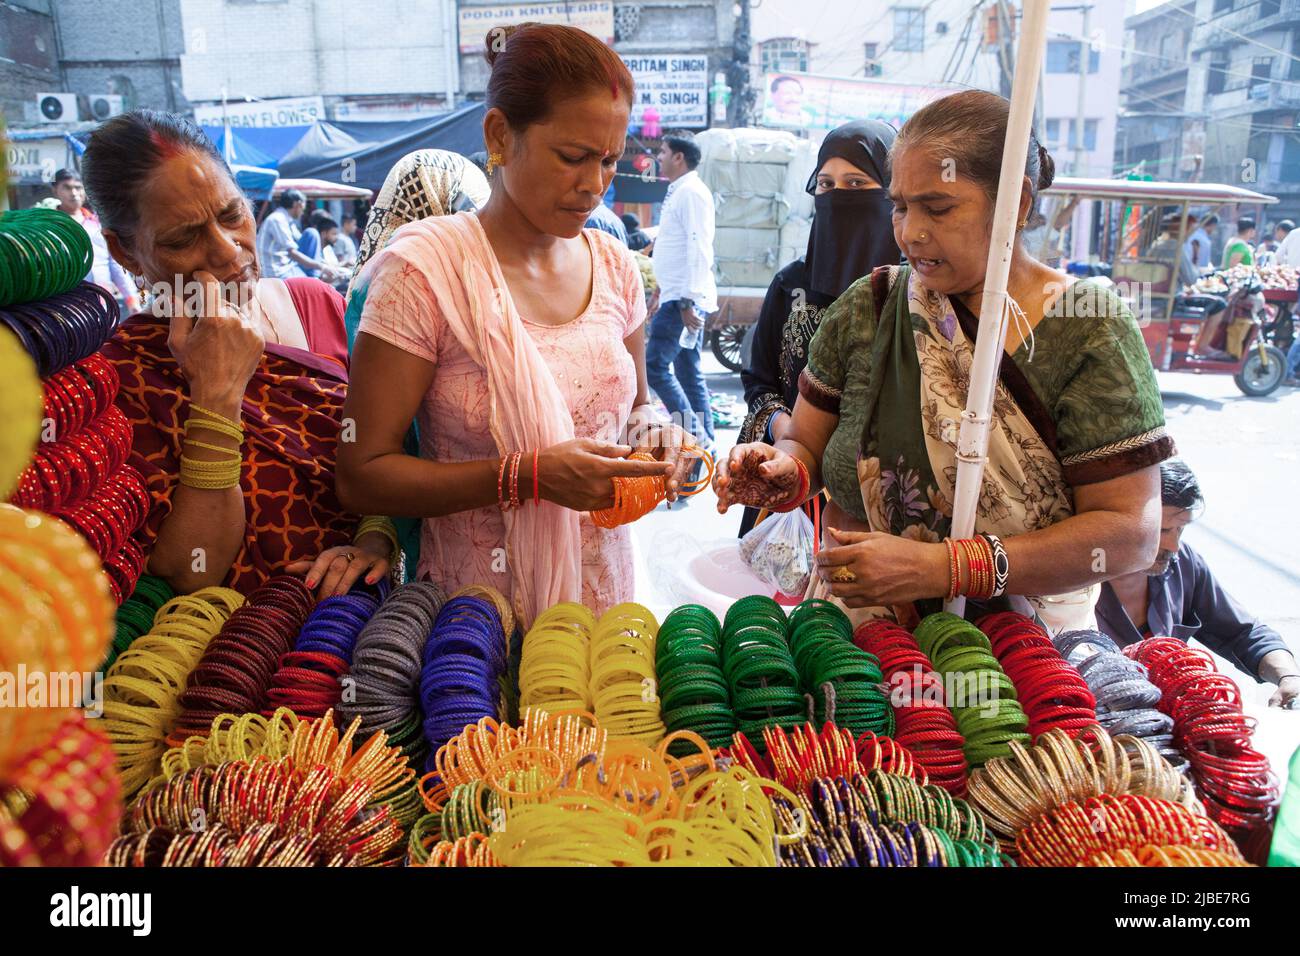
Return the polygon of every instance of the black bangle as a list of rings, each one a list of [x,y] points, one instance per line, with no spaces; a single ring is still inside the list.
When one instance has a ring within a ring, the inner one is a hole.
[[[994,587],[991,597],[998,597],[1004,594],[1009,581],[1009,561],[1004,546],[996,535],[981,533],[981,535],[991,547],[993,554]]]

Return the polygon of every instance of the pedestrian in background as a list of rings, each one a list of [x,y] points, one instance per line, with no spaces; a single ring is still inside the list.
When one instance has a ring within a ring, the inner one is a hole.
[[[673,417],[704,446],[712,451],[714,435],[709,393],[701,368],[701,345],[706,317],[717,309],[717,291],[713,273],[714,207],[713,196],[696,171],[702,155],[698,146],[687,137],[665,136],[658,154],[660,174],[670,182],[662,208],[659,229],[653,249],[654,272],[660,291],[660,304],[651,321],[646,351],[647,376],[650,384]]]
[[[651,243],[649,236],[642,230],[639,218],[634,213],[625,213],[620,217],[627,235],[627,242],[630,249],[635,252],[643,252]]]
[[[1185,241],[1185,245],[1189,258],[1198,273],[1211,266],[1214,260],[1212,252],[1213,238],[1219,222],[1219,217],[1213,213],[1202,219],[1197,228]]]
[[[316,209],[309,216],[309,226],[303,232],[298,243],[298,251],[314,262],[312,266],[304,266],[304,271],[310,276],[332,284],[336,281],[341,271],[332,247],[339,235],[338,223],[324,210]]]
[[[77,221],[87,233],[91,241],[94,257],[91,270],[84,278],[111,293],[118,292],[125,308],[124,314],[132,314],[140,310],[139,292],[132,278],[112,257],[102,233],[98,216],[85,205],[86,193],[81,177],[74,171],[64,168],[55,173],[53,185],[57,208]]]

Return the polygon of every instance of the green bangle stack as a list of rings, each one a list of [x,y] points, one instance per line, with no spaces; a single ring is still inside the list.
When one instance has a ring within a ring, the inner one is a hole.
[[[917,643],[943,678],[946,700],[965,742],[963,752],[971,767],[980,766],[991,758],[1010,756],[1010,741],[1029,743],[1028,718],[1016,700],[1016,689],[992,653],[988,638],[971,623],[946,611],[926,616],[914,632]]]
[[[884,680],[878,658],[852,644],[852,623],[838,606],[822,600],[808,600],[796,607],[790,614],[790,645],[803,689],[814,701],[814,719],[818,727],[829,722],[849,729],[856,737],[868,732],[880,735],[892,735],[895,728],[893,713],[883,684]]]
[[[737,727],[731,705],[728,685],[723,675],[721,659],[721,625],[711,611],[701,605],[683,605],[671,612],[660,625],[656,643],[656,682],[664,722],[668,732],[687,730],[699,734],[713,749],[729,746]],[[669,752],[681,757],[694,749],[688,740],[678,740],[669,745]]]
[[[777,725],[789,731],[800,727],[809,719],[807,703],[800,689],[799,673],[787,642],[788,624],[785,612],[772,598],[757,595],[739,599],[727,612],[722,633],[722,663],[739,729],[760,753],[764,753],[763,728]]]
[[[155,576],[144,575],[138,581],[132,595],[119,606],[116,615],[116,629],[114,639],[100,670],[106,673],[120,654],[124,653],[135,639],[151,630],[158,610],[175,595],[165,581]]]
[[[93,251],[88,233],[78,222],[59,210],[36,208],[27,210],[9,211],[0,216],[0,308],[41,300],[69,291],[76,287],[90,271],[93,264]]]

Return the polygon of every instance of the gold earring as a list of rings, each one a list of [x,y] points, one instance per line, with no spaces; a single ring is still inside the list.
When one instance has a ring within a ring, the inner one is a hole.
[[[1020,220],[1018,224],[1018,228],[1022,229],[1026,228],[1027,224],[1027,217]]]
[[[487,175],[491,176],[497,167],[502,166],[502,155],[498,152],[493,152],[489,154],[487,165]]]

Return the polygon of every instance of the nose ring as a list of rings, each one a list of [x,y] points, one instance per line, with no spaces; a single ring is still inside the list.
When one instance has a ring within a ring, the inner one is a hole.
[[[928,234],[922,231],[918,235],[918,241],[924,242],[928,240]]]

